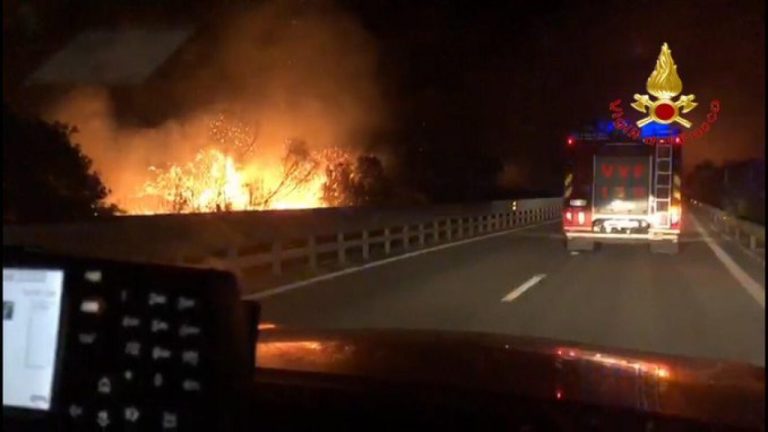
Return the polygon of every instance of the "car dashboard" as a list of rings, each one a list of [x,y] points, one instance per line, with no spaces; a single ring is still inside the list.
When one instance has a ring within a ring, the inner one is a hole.
[[[514,386],[490,388],[462,384],[463,371],[458,367],[447,382],[419,379],[401,373],[394,377],[379,373],[397,362],[408,370],[408,356],[375,354],[344,362],[345,371],[281,367],[282,353],[263,355],[271,340],[269,332],[258,333],[259,303],[241,301],[235,277],[222,271],[65,257],[13,250],[3,252],[3,431],[233,431],[331,429],[497,429],[522,431],[619,430],[764,430],[762,424],[745,425],[714,424],[694,419],[582,402],[561,397],[535,397],[517,392]],[[448,359],[438,354],[439,347],[421,344],[427,367]],[[303,336],[281,341],[309,350],[311,356],[319,350]],[[479,365],[487,357],[470,359]],[[371,338],[370,345],[385,347]]]

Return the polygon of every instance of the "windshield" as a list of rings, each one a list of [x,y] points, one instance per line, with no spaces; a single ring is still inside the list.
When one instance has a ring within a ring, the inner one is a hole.
[[[5,245],[25,245],[68,254],[223,269],[237,274],[243,299],[262,303],[262,329],[389,329],[492,333],[553,341],[558,347],[575,345],[765,365],[765,109],[765,13],[763,1],[685,3],[675,2],[510,2],[493,6],[433,1],[238,1],[72,2],[12,1],[3,2],[3,235]]]

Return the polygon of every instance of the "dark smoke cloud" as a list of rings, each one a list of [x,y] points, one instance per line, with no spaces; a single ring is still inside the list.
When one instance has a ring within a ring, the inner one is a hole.
[[[251,9],[228,14],[204,30],[177,54],[162,76],[142,88],[134,89],[128,98],[133,114],[125,114],[118,90],[93,87],[80,87],[50,107],[46,117],[75,125],[80,131],[74,138],[94,160],[96,168],[113,191],[113,199],[119,203],[129,199],[146,177],[148,165],[187,161],[195,151],[209,143],[209,122],[222,110],[257,131],[256,156],[260,166],[274,165],[282,155],[289,139],[302,139],[313,149],[340,146],[362,151],[367,138],[386,122],[376,71],[377,61],[375,43],[353,17],[330,2],[273,1]],[[125,120],[140,116],[144,112],[170,112],[155,126],[149,127]]]

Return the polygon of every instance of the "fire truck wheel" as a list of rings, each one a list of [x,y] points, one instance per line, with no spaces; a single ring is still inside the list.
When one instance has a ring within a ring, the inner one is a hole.
[[[658,241],[652,241],[650,244],[650,249],[652,253],[670,254],[673,255],[679,253],[679,245],[677,241],[669,240],[660,240]]]

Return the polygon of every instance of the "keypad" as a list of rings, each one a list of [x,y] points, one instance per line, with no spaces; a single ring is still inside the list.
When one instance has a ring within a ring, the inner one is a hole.
[[[250,322],[258,316],[258,304],[243,304],[234,276],[221,271],[56,255],[15,249],[4,250],[4,266],[61,269],[65,274],[50,409],[31,416],[26,413],[8,412],[9,423],[23,425],[25,430],[118,431],[204,431],[237,430],[250,413],[246,406],[254,362],[253,340],[255,331]],[[151,238],[139,239],[151,247]]]
[[[68,345],[77,347],[67,359],[69,368],[80,371],[75,375],[69,374],[67,384],[70,389],[64,415],[71,430],[123,431],[127,430],[150,431],[205,430],[207,416],[199,414],[210,408],[204,396],[208,385],[206,326],[202,319],[204,311],[199,298],[193,293],[147,286],[123,287],[117,289],[108,286],[102,278],[94,279],[84,278],[84,286],[71,320],[73,329]]]

